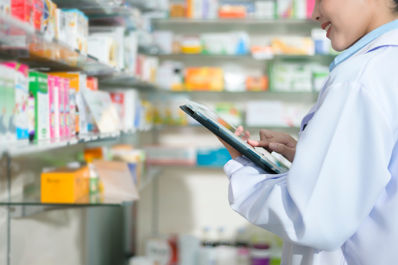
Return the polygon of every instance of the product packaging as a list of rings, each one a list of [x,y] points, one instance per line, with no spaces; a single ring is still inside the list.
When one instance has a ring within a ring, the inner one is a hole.
[[[49,103],[50,113],[50,136],[52,140],[59,139],[60,137],[60,114],[59,93],[59,81],[60,80],[56,81],[57,77],[55,76],[49,75],[48,78]]]
[[[67,78],[69,81],[69,103],[70,115],[71,121],[70,128],[72,135],[84,135],[88,133],[88,121],[86,110],[86,106],[82,96],[82,91],[87,89],[87,75],[77,72],[59,72],[57,73],[51,73],[60,77]]]
[[[11,0],[11,15],[16,18],[20,20],[33,25],[34,17],[34,0]]]
[[[294,10],[294,0],[278,0],[277,3],[277,18],[293,18]]]
[[[180,3],[170,3],[170,7],[169,16],[172,18],[181,18],[185,17],[186,13],[186,9],[184,4]]]
[[[89,171],[88,167],[82,167],[77,169],[67,168],[62,168],[50,171],[44,172],[41,175],[41,203],[67,203],[86,202],[82,200],[88,193],[88,187]]]
[[[185,36],[181,41],[181,52],[187,54],[197,54],[201,53],[202,49],[201,44],[199,37],[195,36]]]
[[[197,166],[202,167],[223,167],[231,158],[231,157],[227,149],[223,148],[201,148],[197,150]]]
[[[246,80],[246,90],[249,91],[264,91],[268,90],[269,85],[269,81],[267,76],[248,76]]]
[[[0,13],[3,14],[10,15],[11,13],[11,0],[0,0]]]
[[[245,6],[241,4],[236,4],[230,3],[232,4],[222,4],[219,9],[218,12],[219,19],[220,18],[226,18],[243,19],[247,17],[247,10]]]
[[[65,132],[65,126],[66,122],[65,109],[64,95],[65,85],[64,86],[65,79],[61,78],[57,76],[54,76],[55,80],[54,81],[58,91],[58,95],[59,113],[59,138],[63,139],[66,137]]]
[[[311,38],[303,37],[281,37],[279,38],[275,38],[273,39],[271,44],[272,48],[274,54],[280,54],[301,55],[314,55],[314,43],[312,39]]]
[[[223,69],[215,67],[203,67],[197,68],[193,67],[191,68],[187,68],[185,77],[186,87],[189,90],[200,90],[221,91],[224,89],[224,73]]]
[[[292,92],[290,91],[311,92],[312,90],[312,70],[313,66],[311,64],[299,63],[280,62],[272,65],[270,73],[271,86],[271,90],[281,92]]]
[[[100,133],[110,133],[119,132],[121,127],[120,126],[120,120],[116,109],[113,104],[109,93],[102,91],[95,91],[85,90],[83,92],[83,96],[86,103],[97,127],[98,127]]]
[[[182,165],[191,166],[196,165],[196,152],[195,148],[191,147],[167,146],[146,146],[144,149],[147,155],[147,160],[148,164],[153,165]]]
[[[9,143],[16,140],[16,128],[14,123],[15,113],[15,72],[7,66],[0,65],[0,91],[2,97],[0,99],[0,138],[1,136],[0,142]]]
[[[15,91],[15,105],[13,119],[13,126],[11,127],[16,127],[16,136],[18,140],[26,140],[29,138],[28,127],[28,115],[27,111],[28,107],[29,89],[29,81],[28,76],[29,66],[25,65],[14,62],[8,62],[3,64],[10,69],[11,73],[14,77]]]
[[[50,114],[49,105],[48,82],[48,78],[47,74],[36,72],[29,72],[29,90],[32,94],[35,99],[35,140],[37,141],[46,140],[50,139]]]
[[[33,4],[33,24],[34,28],[38,31],[41,31],[42,27],[42,23],[44,7],[44,3],[43,0],[32,0]]]
[[[275,11],[276,5],[276,1],[272,0],[266,0],[264,1],[256,1],[255,4],[255,18],[260,19],[275,19],[276,16]]]
[[[70,104],[69,100],[70,94],[69,96],[70,86],[70,80],[66,78],[62,78],[63,82],[63,92],[64,112],[65,121],[64,128],[64,135],[66,138],[70,138],[71,136],[71,131],[70,129],[72,125],[71,118]]]
[[[125,91],[112,92],[110,93],[112,101],[118,112],[121,123],[122,129],[124,132],[135,131],[135,122],[137,107],[139,101],[139,97],[137,91],[133,90],[129,90]]]
[[[63,15],[65,20],[65,24],[66,28],[65,27],[66,40],[69,45],[73,48],[79,50],[82,54],[87,55],[88,46],[87,42],[88,36],[88,19],[84,13],[79,10],[75,9],[63,9]]]
[[[57,5],[50,0],[44,0],[44,4],[43,19],[42,26],[41,30],[46,38],[50,40],[52,40],[57,37],[56,36],[57,24]]]

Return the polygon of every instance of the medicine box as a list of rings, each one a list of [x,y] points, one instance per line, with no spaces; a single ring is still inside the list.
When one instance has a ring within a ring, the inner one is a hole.
[[[201,148],[197,150],[197,166],[202,167],[222,167],[232,158],[226,148]]]
[[[89,190],[88,184],[89,176],[89,171],[88,167],[84,167],[76,169],[66,168],[62,168],[51,171],[41,173],[41,203],[76,203],[81,199],[88,194]]]
[[[57,83],[57,77],[49,75],[48,78],[49,99],[50,119],[50,135],[51,139],[56,139],[60,138],[60,114],[59,93],[59,86]]]
[[[16,129],[14,121],[15,119],[15,81],[14,76],[15,72],[11,69],[5,66],[1,66],[0,81],[0,91],[1,95],[0,100],[0,141],[4,143],[10,143],[10,141],[16,140]]]
[[[70,110],[73,110],[69,113],[71,114],[72,124],[70,129],[77,134],[83,135],[88,133],[88,124],[86,112],[86,108],[84,100],[83,101],[82,91],[86,89],[87,85],[87,75],[77,72],[55,72],[51,74],[70,80],[69,81],[69,89],[70,87],[69,94],[69,105]]]
[[[18,140],[25,140],[29,138],[28,129],[28,112],[27,114],[29,91],[29,83],[28,74],[29,66],[25,65],[14,62],[7,62],[3,64],[10,70],[8,72],[14,77],[15,97],[15,102],[13,120],[13,126],[15,129],[16,136]]]
[[[35,101],[35,140],[37,141],[46,140],[50,139],[50,112],[49,105],[48,82],[48,78],[47,74],[36,72],[29,72],[29,91],[33,94]]]

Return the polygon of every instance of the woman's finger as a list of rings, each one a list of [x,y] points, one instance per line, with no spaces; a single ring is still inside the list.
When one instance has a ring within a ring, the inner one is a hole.
[[[295,149],[293,148],[291,148],[286,145],[278,143],[270,143],[268,148],[282,155],[288,160],[291,162],[293,162],[295,154]]]

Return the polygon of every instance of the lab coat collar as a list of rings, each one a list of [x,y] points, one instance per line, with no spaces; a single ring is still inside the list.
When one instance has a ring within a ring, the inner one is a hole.
[[[331,73],[337,66],[358,52],[365,48],[365,53],[368,51],[373,50],[381,46],[394,45],[398,45],[398,38],[397,34],[394,34],[395,37],[391,38],[386,38],[385,36],[379,40],[374,43],[371,43],[386,33],[394,30],[398,29],[398,19],[388,23],[381,26],[370,32],[363,37],[359,40],[353,45],[337,56],[333,61],[329,68]]]

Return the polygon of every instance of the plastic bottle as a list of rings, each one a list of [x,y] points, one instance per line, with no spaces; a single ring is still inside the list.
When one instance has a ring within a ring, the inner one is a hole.
[[[204,227],[202,231],[202,235],[201,246],[199,251],[198,260],[198,265],[216,265],[217,263],[216,257],[215,244],[214,240],[212,240],[211,231],[210,227]]]
[[[89,186],[89,191],[90,195],[95,195],[99,193],[99,177],[97,172],[93,163],[93,158],[89,157],[88,159],[87,157],[87,165],[89,168],[90,173]]]
[[[217,231],[218,238],[216,242],[215,253],[216,251],[216,264],[219,265],[236,265],[237,263],[237,250],[230,240],[227,239],[225,228],[223,227],[219,227]]]
[[[250,256],[249,242],[246,229],[244,228],[239,228],[236,235],[235,245],[237,249],[237,265],[251,265]]]

